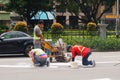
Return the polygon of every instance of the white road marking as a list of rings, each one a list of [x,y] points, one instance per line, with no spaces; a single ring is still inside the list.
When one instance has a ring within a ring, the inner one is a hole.
[[[98,63],[120,63],[120,61],[104,61],[102,62],[95,62]]]
[[[58,68],[58,66],[51,66],[51,65],[47,68]]]
[[[29,63],[18,63],[16,64],[5,64],[7,65],[3,64],[5,65],[0,65],[0,67],[10,67],[13,68],[11,67],[16,68],[33,68],[35,66],[33,64]],[[68,66],[69,67],[70,66],[70,62],[68,63],[50,63],[49,69],[50,68],[58,68],[60,66]],[[96,62],[96,64],[107,64],[116,63],[120,63],[120,61],[105,61],[103,62]],[[77,61],[78,65],[80,65],[82,64],[80,60],[78,63]]]
[[[54,65],[61,66],[69,66],[70,65],[70,61],[69,63],[51,63],[50,65],[56,66]],[[120,63],[120,61],[104,61],[102,62],[96,62],[96,64],[100,64],[107,63],[105,64],[116,63]],[[81,61],[78,62],[77,60],[77,62],[80,66],[82,63]]]
[[[4,67],[9,68],[7,67],[12,68],[32,68],[34,66],[28,65],[0,65],[0,67],[6,68]]]
[[[94,80],[112,80],[109,78],[102,78],[100,79],[91,79]]]
[[[120,58],[120,56],[118,55],[116,56],[101,56],[104,58]]]

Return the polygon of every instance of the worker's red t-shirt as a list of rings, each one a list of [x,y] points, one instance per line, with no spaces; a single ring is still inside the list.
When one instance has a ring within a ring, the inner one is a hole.
[[[71,50],[72,52],[72,58],[74,58],[76,56],[80,56],[84,57],[90,52],[90,48],[87,48],[83,46],[79,45],[74,45]]]

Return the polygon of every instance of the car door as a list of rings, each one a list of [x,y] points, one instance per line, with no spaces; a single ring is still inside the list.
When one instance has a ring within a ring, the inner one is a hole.
[[[4,34],[6,35],[2,36],[2,39],[0,41],[0,53],[13,53],[18,52],[19,48],[19,45],[17,45],[21,42],[18,40],[17,39],[15,36],[15,34],[10,33],[8,34]]]

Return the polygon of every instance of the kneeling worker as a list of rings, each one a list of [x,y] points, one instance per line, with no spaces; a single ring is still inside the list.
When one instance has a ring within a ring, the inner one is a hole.
[[[35,66],[42,66],[46,65],[49,66],[49,61],[46,59],[48,58],[46,53],[41,49],[37,48],[38,49],[33,49],[27,54],[32,58],[32,62],[33,62]]]
[[[68,50],[72,52],[72,61],[74,61],[75,57],[76,56],[82,56],[82,64],[84,67],[87,66],[95,67],[95,61],[94,60],[92,61],[93,60],[88,61],[88,57],[91,55],[91,52],[90,48],[85,47],[80,45],[76,45],[72,46],[68,46]]]

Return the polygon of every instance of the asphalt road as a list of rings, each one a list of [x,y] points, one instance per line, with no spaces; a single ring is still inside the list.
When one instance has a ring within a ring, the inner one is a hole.
[[[96,62],[96,67],[92,68],[83,68],[81,65],[81,57],[77,57],[76,60],[76,62],[78,62],[80,66],[79,68],[75,69],[69,67],[70,63],[50,63],[50,66],[48,67],[35,67],[33,66],[30,58],[21,56],[15,57],[0,57],[0,80],[120,80],[120,52],[93,52],[89,59],[94,59]]]

